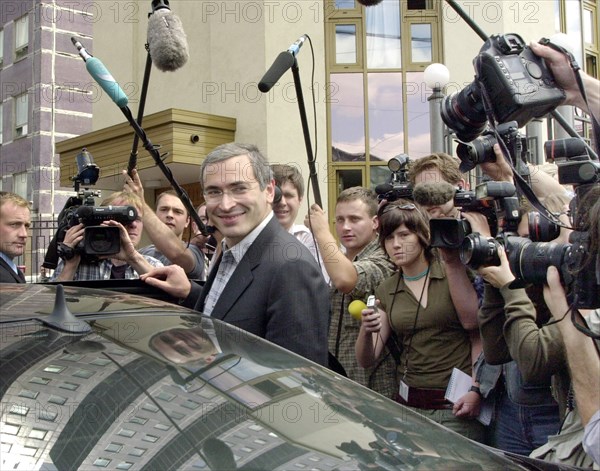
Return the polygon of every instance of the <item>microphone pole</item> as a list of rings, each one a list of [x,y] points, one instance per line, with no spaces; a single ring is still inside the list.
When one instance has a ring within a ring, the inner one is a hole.
[[[140,103],[137,118],[137,123],[141,126],[144,114],[145,105],[149,81],[151,70],[152,62],[148,46],[146,44],[147,55],[143,80],[140,96]],[[135,133],[127,169],[128,176],[132,176],[132,171],[137,167],[137,151],[139,143],[139,135]]]
[[[297,98],[305,145],[308,160],[309,172],[309,179],[313,189],[314,199],[316,204],[323,208],[319,187],[319,183],[311,141],[305,105],[297,60],[294,56],[294,61],[291,68],[292,71]]]
[[[133,128],[136,135],[142,142],[144,147],[154,159],[156,164],[163,173],[181,200],[189,215],[196,224],[203,235],[209,235],[205,225],[201,220],[191,202],[188,194],[179,184],[175,179],[172,173],[163,161],[158,146],[153,145],[147,136],[145,132],[134,118],[128,106],[128,98],[116,81],[101,61],[88,53],[81,43],[73,37],[71,39],[74,45],[78,50],[79,54],[86,64],[86,68],[90,74],[94,79],[120,109],[130,124]]]

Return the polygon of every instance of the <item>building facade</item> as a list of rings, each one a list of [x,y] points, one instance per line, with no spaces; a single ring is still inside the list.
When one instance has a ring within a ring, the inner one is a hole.
[[[451,73],[445,93],[456,92],[473,81],[474,72],[472,62],[484,42],[446,1],[436,0],[384,0],[375,6],[366,7],[356,0],[237,1],[171,0],[171,11],[181,19],[187,37],[189,58],[184,67],[169,73],[151,67],[145,102],[140,103],[148,57],[146,46],[152,2],[72,0],[4,0],[0,7],[0,79],[2,86],[0,109],[0,168],[2,189],[17,192],[33,203],[34,220],[54,220],[73,191],[71,179],[77,172],[74,156],[84,147],[92,149],[102,173],[96,187],[107,192],[121,188],[120,170],[127,166],[133,134],[121,110],[91,78],[70,39],[74,36],[107,67],[128,97],[128,108],[135,117],[143,104],[149,139],[160,148],[176,179],[189,190],[196,204],[201,197],[197,182],[199,166],[209,149],[226,140],[256,143],[272,162],[296,165],[308,181],[309,174],[307,143],[303,130],[294,75],[289,69],[268,93],[260,93],[258,84],[277,56],[302,35],[308,36],[296,58],[312,150],[323,204],[332,212],[338,192],[354,185],[375,186],[388,178],[387,160],[404,152],[414,159],[430,153],[428,96],[432,93],[424,83],[423,72],[430,63],[443,62]],[[506,1],[463,1],[456,2],[485,33],[518,33],[528,42],[562,31],[575,39],[573,48],[578,61],[587,72],[598,77],[598,0]],[[141,145],[138,159],[141,175],[148,184],[148,197],[169,184]],[[32,252],[38,259],[20,261],[35,275],[51,231],[35,230],[32,235]],[[579,130],[587,134],[585,119],[576,121]],[[304,205],[315,200],[310,187]]]

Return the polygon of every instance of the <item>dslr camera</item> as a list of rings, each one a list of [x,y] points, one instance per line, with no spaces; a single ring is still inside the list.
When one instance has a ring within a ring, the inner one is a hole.
[[[484,101],[490,104],[493,116],[497,122],[503,123],[515,120],[520,128],[534,118],[543,116],[557,107],[566,97],[564,91],[557,86],[551,73],[542,59],[534,54],[519,35],[513,33],[493,35],[486,40],[473,62],[476,73],[474,81],[462,90],[447,97],[442,102],[441,115],[443,120],[448,127],[454,130],[459,140],[468,143],[481,134],[488,122]]]
[[[410,159],[407,154],[399,154],[389,160],[388,167],[391,172],[390,181],[376,186],[375,191],[378,196],[378,201],[386,200],[390,202],[400,199],[413,199],[413,191],[412,186],[408,180],[407,176]]]
[[[69,198],[58,218],[58,229],[54,239],[51,243],[44,264],[48,263],[48,255],[55,256],[68,260],[79,254],[86,262],[91,263],[98,261],[98,257],[116,254],[120,251],[120,232],[118,227],[102,226],[102,222],[108,220],[115,220],[125,225],[135,221],[138,216],[136,208],[132,206],[94,206],[94,197],[101,197],[101,192],[88,189],[97,182],[99,175],[99,168],[94,164],[92,155],[84,147],[76,158],[78,174],[72,178],[77,196]],[[85,225],[83,240],[74,248],[66,246],[63,242],[67,229],[81,223]],[[55,250],[51,252],[52,242],[55,242]],[[79,189],[83,183],[84,189]]]

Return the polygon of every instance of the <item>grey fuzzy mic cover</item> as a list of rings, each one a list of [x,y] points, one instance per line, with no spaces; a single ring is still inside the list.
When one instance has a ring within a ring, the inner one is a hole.
[[[182,24],[181,20],[168,9],[161,9],[156,11],[150,16],[148,24],[148,41],[149,51],[152,61],[157,68],[162,71],[174,71],[182,67],[187,61],[189,57],[187,39]]]

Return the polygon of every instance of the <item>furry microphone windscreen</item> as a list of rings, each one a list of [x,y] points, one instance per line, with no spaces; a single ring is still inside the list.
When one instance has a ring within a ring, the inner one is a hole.
[[[442,205],[453,199],[456,192],[455,187],[449,183],[442,181],[437,182],[428,182],[416,184],[413,190],[413,195],[414,201],[421,205],[430,206]]]
[[[148,23],[148,41],[149,51],[152,61],[157,68],[162,71],[174,71],[182,67],[187,61],[189,57],[187,39],[183,29],[181,20],[168,9],[164,8],[156,11],[150,16]]]

